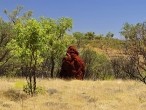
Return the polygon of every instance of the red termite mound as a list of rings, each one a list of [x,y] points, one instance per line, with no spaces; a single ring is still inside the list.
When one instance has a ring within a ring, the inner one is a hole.
[[[62,63],[60,75],[61,79],[62,78],[68,79],[73,78],[81,80],[83,80],[84,75],[85,71],[85,66],[84,62],[79,56],[79,54],[77,50],[74,46],[70,46],[67,51],[66,56],[63,58]]]

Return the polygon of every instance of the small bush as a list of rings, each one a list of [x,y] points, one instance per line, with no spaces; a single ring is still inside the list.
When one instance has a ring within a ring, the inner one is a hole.
[[[44,94],[46,91],[44,87],[38,86],[36,89],[36,94]]]
[[[29,86],[27,85],[29,84],[23,86],[23,91],[28,94],[31,94],[31,90]]]
[[[11,89],[5,92],[4,93],[5,96],[11,100],[16,101],[18,101],[26,99],[28,97],[27,94],[26,94],[22,91],[18,90],[20,91]]]
[[[44,94],[45,92],[45,88],[44,88],[40,86],[38,87],[37,87],[35,92],[36,96],[38,94]],[[32,93],[31,92],[31,90],[29,86],[27,85],[29,84],[23,86],[23,91],[28,94]]]

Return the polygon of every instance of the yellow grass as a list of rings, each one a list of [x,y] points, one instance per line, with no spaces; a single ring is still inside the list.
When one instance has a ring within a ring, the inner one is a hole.
[[[55,80],[49,79],[38,79],[38,85],[44,87],[46,91],[46,93],[44,94],[40,94],[34,97],[30,97],[23,93],[21,84],[25,84],[25,79],[9,79],[1,78],[0,81],[0,110],[146,110],[146,85],[140,82],[132,81],[112,80],[114,81],[82,81],[76,80],[66,81],[58,79],[53,79]]]

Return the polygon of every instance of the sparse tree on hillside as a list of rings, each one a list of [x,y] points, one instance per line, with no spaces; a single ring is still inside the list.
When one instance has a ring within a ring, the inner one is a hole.
[[[84,34],[80,32],[74,32],[73,35],[77,40],[77,45],[79,49],[80,47],[80,45],[84,36]]]
[[[95,37],[95,33],[93,32],[87,32],[85,35],[89,40],[93,40]]]
[[[137,72],[136,74],[131,73],[134,77],[144,82],[145,84],[146,82],[146,74],[145,76],[146,68],[146,24],[144,23],[137,23],[136,25],[125,23],[125,26],[124,24],[123,29],[121,33],[125,38],[126,40],[126,52],[127,54],[130,58],[130,60],[134,66]]]
[[[113,38],[114,36],[114,34],[110,32],[109,31],[106,35],[106,37],[108,37]]]

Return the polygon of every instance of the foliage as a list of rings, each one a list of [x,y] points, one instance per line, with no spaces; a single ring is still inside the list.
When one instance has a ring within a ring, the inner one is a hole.
[[[99,54],[95,52],[95,51],[90,48],[87,48],[83,50],[82,53],[82,57],[85,63],[86,67],[85,74],[85,78],[92,79],[96,80],[97,78],[100,79],[105,79],[113,75],[111,74],[112,72],[111,67],[109,61],[105,55],[103,54]]]
[[[113,38],[114,36],[114,34],[110,32],[109,31],[106,35],[106,37],[110,37]]]
[[[23,9],[23,6],[17,6],[16,9],[15,9],[11,12],[7,11],[9,10],[4,10],[4,12],[8,17],[11,23],[12,22],[14,24],[18,21],[20,20],[23,21],[30,19],[30,18],[32,15],[32,11],[29,11],[22,13]]]
[[[83,40],[84,36],[84,34],[80,32],[74,32],[73,34],[73,38],[74,36],[77,40],[77,47],[80,48],[82,40]]]
[[[95,38],[95,33],[93,32],[87,32],[85,35],[87,39],[92,40]]]
[[[35,88],[37,89],[36,90],[35,95],[40,94],[44,94],[46,92],[44,88],[40,86],[39,86]],[[23,86],[23,90],[26,94],[30,95],[28,94],[31,94],[31,90],[29,86],[27,85],[29,84]]]
[[[14,26],[16,23],[17,22],[23,20],[23,23],[26,19],[27,20],[31,17],[32,13],[31,11],[30,11],[23,13],[23,7],[19,6],[16,9],[11,12],[7,11],[9,10],[4,10],[5,15],[6,14],[10,21],[5,21],[0,18],[0,73],[1,75],[5,75],[9,77],[16,76],[16,72],[17,72],[19,68],[20,62],[17,57],[14,57],[13,54],[10,54],[11,50],[14,45],[9,46],[9,42],[13,40],[12,39],[16,36],[16,33],[14,31]],[[12,48],[9,48],[10,47]]]
[[[108,37],[101,35],[96,35],[93,40],[90,40],[85,37],[83,37],[80,41],[80,48],[86,47],[86,45],[89,45],[93,47],[102,49],[103,50],[108,50],[106,49],[110,48],[114,50],[117,49],[115,50],[119,49],[117,50],[123,50],[125,45],[125,41],[123,40],[118,39],[116,38]]]
[[[9,42],[14,36],[13,28],[12,24],[6,22],[2,19],[0,19],[0,75],[4,75],[5,74],[9,71],[10,71],[11,66],[12,62],[11,63],[9,62],[12,56],[10,54],[10,49],[7,48],[7,46]]]
[[[0,75],[3,75],[11,77],[14,76],[25,76],[27,80],[28,85],[27,85],[30,90],[29,94],[37,92],[36,88],[36,77],[50,77],[52,78],[57,77],[60,70],[62,59],[65,55],[67,47],[73,44],[82,50],[81,54],[86,64],[86,70],[85,79],[106,79],[111,78],[134,79],[138,79],[146,83],[146,75],[145,77],[146,69],[146,22],[134,24],[125,23],[122,29],[121,33],[125,38],[125,40],[122,40],[114,38],[114,34],[111,32],[109,32],[105,35],[102,34],[96,35],[95,32],[89,32],[83,33],[79,32],[75,32],[71,35],[67,34],[72,28],[72,19],[63,17],[55,20],[55,19],[41,17],[41,18],[37,20],[32,18],[32,11],[22,12],[23,7],[19,6],[15,9],[10,12],[7,10],[3,10],[9,19],[9,23],[0,18]],[[108,59],[105,54],[100,54],[96,52],[91,48],[86,48],[87,44],[94,48],[99,48],[105,51],[106,49],[106,55],[108,50],[120,50],[124,51],[124,56],[120,55],[116,58],[112,58]]]
[[[68,46],[75,41],[74,40],[74,39],[68,35],[67,36],[66,31],[69,31],[72,27],[72,19],[68,18],[63,18],[65,17],[58,19],[57,20],[41,18],[41,22],[43,26],[44,28],[45,26],[45,32],[47,32],[43,35],[48,35],[48,42],[46,43],[48,48],[48,49],[42,52],[44,54],[43,56],[45,60],[44,59],[43,69],[48,71],[47,72],[51,71],[50,72],[50,76],[53,78],[54,76],[54,72],[56,69],[57,73],[56,71],[56,75],[59,70],[61,65],[61,63],[62,59],[65,54],[65,51],[67,47]]]
[[[123,27],[121,34],[125,37],[126,41],[125,44],[126,42],[126,53],[130,58],[130,62],[131,60],[133,64],[137,71],[138,76],[134,76],[137,78],[145,83],[146,83],[146,77],[143,73],[143,71],[146,71],[146,54],[145,56],[146,50],[146,26],[145,22],[143,23],[137,23],[136,25],[125,23],[125,25]]]
[[[8,48],[12,50],[11,53],[14,57],[18,58],[21,63],[20,68],[21,69],[22,67],[22,69],[26,75],[25,75],[28,80],[28,86],[31,91],[30,93],[33,95],[36,91],[36,75],[40,68],[41,71],[40,65],[42,65],[44,63],[48,63],[48,61],[50,61],[50,65],[44,65],[49,67],[51,64],[51,78],[52,76],[53,78],[55,65],[59,64],[61,61],[61,59],[65,53],[65,50],[68,45],[74,41],[68,36],[67,37],[66,31],[70,29],[72,25],[71,19],[67,18],[61,18],[57,20],[55,20],[48,18],[41,18],[39,21],[35,19],[30,19],[25,21],[17,21],[14,27],[16,35],[16,37],[12,39],[9,43],[7,47]]]
[[[121,56],[122,57],[113,58],[112,57],[111,62],[115,78],[118,79],[136,79],[135,76],[137,76],[137,69],[136,69],[134,64],[130,58]]]
[[[33,95],[35,93],[36,89],[36,74],[37,66],[43,62],[40,52],[44,47],[45,49],[45,45],[44,41],[48,39],[41,35],[43,35],[43,31],[41,25],[38,21],[34,19],[30,19],[25,22],[21,22],[21,21],[16,23],[14,28],[15,28],[16,33],[16,37],[9,43],[9,47],[12,47],[10,46],[14,45],[12,53],[21,60],[21,64],[25,65],[25,66],[29,67],[28,73],[27,73],[29,77],[28,83],[31,90],[31,94]]]

